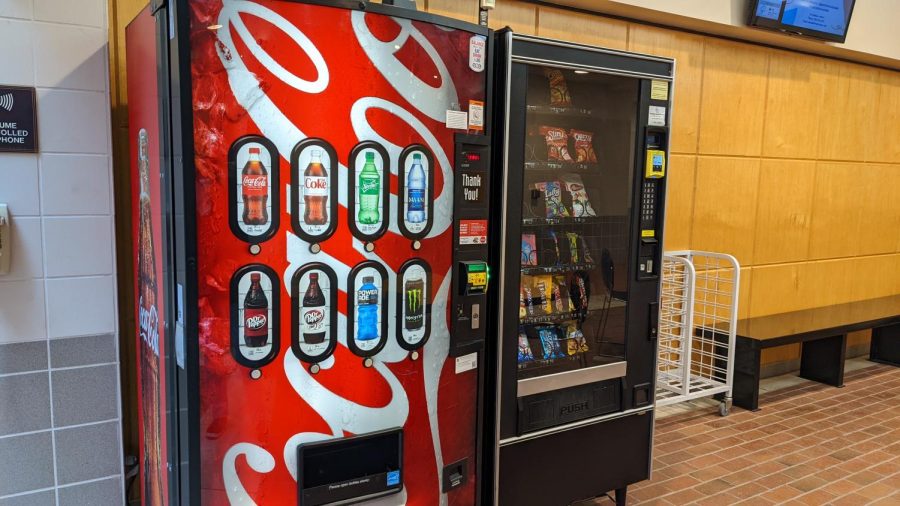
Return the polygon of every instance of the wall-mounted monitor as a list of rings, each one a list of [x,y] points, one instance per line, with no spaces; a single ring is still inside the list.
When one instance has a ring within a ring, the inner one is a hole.
[[[844,42],[854,5],[856,0],[750,0],[749,5],[749,19],[748,24],[752,26],[777,30],[788,33],[798,34],[830,41]]]

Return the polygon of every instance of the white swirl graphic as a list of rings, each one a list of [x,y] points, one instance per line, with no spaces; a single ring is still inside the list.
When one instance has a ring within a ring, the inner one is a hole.
[[[413,25],[411,20],[393,18],[400,27],[400,31],[396,38],[387,42],[382,42],[375,37],[368,28],[365,21],[366,14],[361,11],[356,11],[351,14],[352,26],[360,45],[378,70],[400,95],[420,111],[436,121],[444,122],[447,110],[454,104],[458,105],[458,94],[446,66],[429,40]],[[400,50],[410,37],[422,47],[438,72],[441,83],[440,87],[436,88],[424,82],[395,57],[396,52]]]
[[[223,459],[222,467],[223,481],[230,505],[243,506],[256,506],[256,502],[251,498],[242,484],[236,470],[236,460],[240,455],[244,455],[250,468],[259,473],[269,473],[275,468],[275,460],[271,454],[264,449],[254,444],[248,443],[237,443],[228,449]]]
[[[329,72],[325,61],[321,54],[309,38],[293,24],[275,12],[259,4],[243,0],[225,0],[219,16],[219,22],[223,27],[220,31],[219,39],[231,50],[231,54],[236,54],[231,38],[229,27],[232,26],[253,55],[273,74],[288,85],[300,91],[308,93],[320,93],[327,88],[329,80]],[[317,76],[316,81],[307,81],[290,72],[281,65],[267,52],[259,45],[240,17],[242,13],[251,14],[274,25],[292,39],[304,52],[316,68]]]

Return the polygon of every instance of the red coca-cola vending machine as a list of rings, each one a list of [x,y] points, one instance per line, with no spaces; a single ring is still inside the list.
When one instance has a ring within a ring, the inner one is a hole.
[[[476,504],[480,495],[482,362],[488,286],[488,184],[490,180],[488,29],[395,6],[355,1],[156,0],[127,28],[127,46],[134,208],[142,435],[141,484],[145,504],[323,505],[363,502],[384,505]]]

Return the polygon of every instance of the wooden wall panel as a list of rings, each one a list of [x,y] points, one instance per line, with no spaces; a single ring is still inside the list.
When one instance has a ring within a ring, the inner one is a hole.
[[[865,164],[863,173],[858,174],[861,191],[856,200],[860,210],[860,219],[856,255],[869,255],[889,253],[896,251],[892,240],[893,232],[900,227],[900,180],[900,166],[894,165],[872,164]]]
[[[874,256],[862,257],[847,260],[856,264],[851,272],[852,276],[849,298],[851,300],[862,300],[892,295],[900,292],[900,254]]]
[[[817,151],[818,132],[821,114],[829,114],[823,107],[825,76],[825,59],[782,51],[772,50],[770,56],[765,122],[762,150],[763,156],[772,157],[815,158]]]
[[[543,37],[551,38],[610,48],[627,49],[628,24],[624,21],[556,8],[541,6],[538,11],[538,19],[537,34]]]
[[[686,249],[691,249],[691,230],[694,196],[696,156],[675,154],[670,157],[669,163],[667,187],[664,239],[664,249],[668,251]]]
[[[765,107],[765,99],[769,50],[755,46],[708,38],[705,46],[699,140],[699,154],[712,154],[756,156],[760,155]]]
[[[478,2],[459,0],[427,0],[426,5],[427,11],[434,14],[451,17],[476,24],[478,20]]]
[[[832,260],[818,261],[801,264],[800,281],[800,307],[804,309],[844,303],[851,299],[851,291],[853,280],[854,259],[843,258]]]
[[[870,149],[869,145],[873,140],[872,129],[879,89],[879,75],[877,70],[873,68],[844,62],[828,61],[825,66],[825,87],[822,107],[826,111],[821,120],[818,147],[818,158],[828,160],[865,160]]]
[[[753,256],[759,170],[759,159],[748,158],[707,157],[698,157],[691,239],[691,248],[731,254],[737,258],[741,265],[753,265]]]
[[[815,178],[815,162],[809,161],[765,159],[761,161],[753,262],[757,264],[765,264],[806,260],[808,255],[811,219]]]
[[[753,267],[744,267],[740,268],[738,317],[740,319],[749,317],[750,311],[750,300],[752,291],[753,273]]]
[[[881,70],[879,74],[879,99],[873,119],[877,123],[869,129],[873,139],[868,145],[866,160],[893,163],[900,162],[900,113],[900,72]]]
[[[536,5],[512,0],[497,0],[495,9],[490,11],[488,20],[490,29],[500,29],[508,26],[518,33],[533,35],[536,33],[537,9]]]
[[[817,164],[810,237],[810,259],[818,259],[855,256],[858,249],[858,241],[861,215],[860,196],[866,192],[862,180],[865,175],[866,166],[861,163],[843,163],[821,162]]]
[[[749,316],[753,317],[792,311],[802,309],[801,292],[801,269],[803,264],[795,263],[791,264],[780,264],[765,266],[753,266],[753,285],[751,289],[749,307]]]
[[[676,58],[676,73],[671,137],[670,142],[670,151],[682,153],[695,153],[697,149],[703,64],[704,42],[703,37],[642,25],[632,24],[629,33],[629,50],[649,54]]]

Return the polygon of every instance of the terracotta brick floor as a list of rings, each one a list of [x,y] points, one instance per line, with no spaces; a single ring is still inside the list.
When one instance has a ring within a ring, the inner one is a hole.
[[[754,413],[736,407],[728,417],[719,417],[714,408],[677,414],[657,420],[654,444],[654,465],[652,479],[628,488],[628,505],[728,505],[737,504],[758,505],[781,504],[816,505],[900,505],[900,368],[874,364],[845,374],[845,387],[840,389],[806,381],[787,388],[766,393],[761,396],[761,410]],[[609,500],[594,503],[606,506]]]

